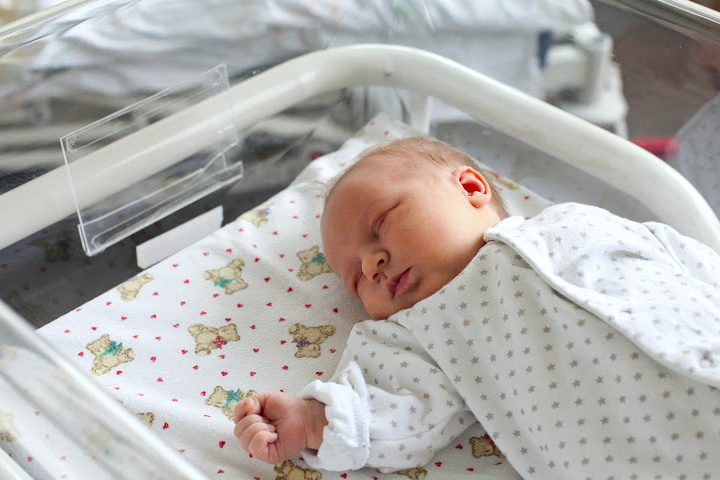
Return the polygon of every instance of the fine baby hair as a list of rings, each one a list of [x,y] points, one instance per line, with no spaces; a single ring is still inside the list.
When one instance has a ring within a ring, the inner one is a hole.
[[[339,174],[336,178],[325,184],[325,190],[324,195],[326,199],[330,198],[336,186],[344,176],[350,173],[366,159],[377,156],[384,156],[388,161],[401,160],[411,162],[419,166],[459,167],[465,165],[477,166],[476,162],[467,154],[461,150],[447,143],[437,140],[420,137],[412,137],[386,142],[369,148],[359,154],[355,163]],[[489,171],[482,171],[493,193],[491,204],[502,220],[511,215],[504,199],[492,177],[493,173]]]

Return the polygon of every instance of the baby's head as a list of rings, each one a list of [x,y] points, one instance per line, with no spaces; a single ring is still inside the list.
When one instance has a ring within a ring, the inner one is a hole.
[[[507,216],[503,202],[488,180],[477,170],[472,160],[461,151],[444,143],[420,138],[393,141],[368,150],[334,184],[327,196],[321,226],[325,256],[348,290],[360,298],[369,314],[376,319],[383,319],[435,293],[465,268],[485,242],[483,238],[485,231]]]

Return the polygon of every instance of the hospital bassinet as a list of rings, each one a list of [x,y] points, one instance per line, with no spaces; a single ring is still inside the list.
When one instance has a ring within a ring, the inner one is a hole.
[[[441,3],[382,2],[355,10],[338,3],[206,2],[203,7],[142,0],[138,2],[69,2],[9,26],[2,33],[2,132],[2,249],[0,253],[0,294],[6,305],[0,310],[3,372],[0,411],[0,444],[10,455],[0,455],[0,471],[10,478],[104,475],[131,478],[202,478],[225,475],[227,467],[200,470],[162,439],[174,425],[157,418],[150,430],[131,414],[71,364],[89,353],[58,344],[59,354],[35,335],[22,316],[36,327],[65,325],[49,321],[98,297],[86,311],[111,304],[122,282],[129,297],[159,294],[162,281],[141,276],[133,248],[142,243],[143,269],[165,256],[168,247],[220,226],[191,224],[190,231],[153,247],[148,239],[221,206],[228,221],[247,211],[248,230],[267,223],[267,212],[284,208],[267,198],[281,191],[320,156],[334,151],[365,125],[358,138],[380,142],[388,131],[402,136],[402,128],[381,111],[465,149],[497,172],[507,189],[516,189],[506,175],[554,201],[581,200],[639,220],[658,218],[720,250],[720,227],[711,207],[693,187],[658,159],[619,137],[655,136],[679,150],[666,155],[709,198],[718,185],[708,153],[712,151],[717,14],[683,1],[613,1],[573,4],[559,18],[523,17],[518,11],[488,10],[488,18],[467,16],[460,3],[440,9]],[[515,90],[474,73],[475,69],[585,119],[581,121]],[[242,338],[251,338],[261,319],[239,322]],[[284,336],[275,340],[300,351],[304,338]],[[259,467],[234,473],[268,479],[270,474]],[[117,354],[123,346],[107,338],[108,346],[98,356]],[[327,351],[341,349],[342,326],[338,330]],[[229,451],[231,438],[222,437],[214,448]],[[280,252],[267,248],[277,256],[301,257],[302,251]],[[35,419],[19,421],[18,403]],[[225,289],[229,279],[219,279],[207,287]],[[322,263],[311,244],[308,262]],[[335,291],[329,278],[318,288]],[[348,308],[352,318],[362,318],[362,312]],[[223,389],[228,405],[233,388]],[[245,264],[262,260],[245,256]],[[512,477],[512,469],[496,473]],[[313,302],[298,305],[310,311]],[[387,45],[358,45],[370,41]]]

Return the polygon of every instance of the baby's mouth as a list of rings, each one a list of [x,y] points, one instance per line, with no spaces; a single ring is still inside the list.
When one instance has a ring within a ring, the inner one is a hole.
[[[394,298],[397,294],[402,293],[408,288],[409,284],[409,275],[410,267],[401,273],[389,279],[386,285],[392,296]]]

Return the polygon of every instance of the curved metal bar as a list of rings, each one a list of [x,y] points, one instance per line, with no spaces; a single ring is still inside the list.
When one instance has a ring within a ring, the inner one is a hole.
[[[227,91],[121,139],[70,165],[73,182],[86,182],[83,191],[94,190],[94,195],[86,195],[89,205],[169,166],[213,141],[215,123],[208,112],[225,113],[230,107],[235,128],[243,129],[315,95],[345,87],[373,85],[404,88],[420,94],[435,97],[536,148],[596,176],[643,203],[663,221],[684,234],[699,239],[720,253],[720,222],[706,201],[686,179],[655,156],[620,137],[443,57],[413,48],[383,45],[357,45],[314,52],[288,61],[234,86]],[[71,214],[75,206],[67,185],[66,172],[61,167],[0,196],[0,215],[4,224],[0,234],[0,249]]]

